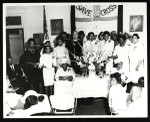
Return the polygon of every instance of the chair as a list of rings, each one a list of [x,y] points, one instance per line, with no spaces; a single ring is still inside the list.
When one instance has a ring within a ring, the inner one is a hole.
[[[67,94],[72,94],[72,92],[73,82],[65,81],[56,81],[54,84],[54,95]]]
[[[51,95],[50,97],[50,101],[52,109],[54,113],[55,114],[75,114],[75,110],[77,105],[77,99],[73,96],[72,91],[73,82],[65,81],[58,81],[54,83],[54,95]]]
[[[60,94],[62,95],[52,95],[50,96],[51,108],[53,110],[54,114],[75,114],[76,107],[77,103],[77,99],[75,98],[74,97],[74,96],[70,94],[71,95]]]

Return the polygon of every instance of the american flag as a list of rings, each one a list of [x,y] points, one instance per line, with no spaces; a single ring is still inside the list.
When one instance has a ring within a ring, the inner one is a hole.
[[[44,40],[49,39],[47,27],[46,16],[45,10],[45,6],[43,6],[43,26],[44,36]]]

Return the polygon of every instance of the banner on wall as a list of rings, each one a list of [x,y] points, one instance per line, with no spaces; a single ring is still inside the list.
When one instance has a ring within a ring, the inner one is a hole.
[[[75,8],[75,16],[76,22],[83,22],[98,21],[110,21],[117,20],[118,12],[118,6],[116,5],[76,5]]]
[[[88,34],[88,32],[92,31],[96,34],[99,34],[101,30],[102,31],[117,31],[118,12],[118,5],[110,5],[106,4],[108,5],[76,5],[75,8],[75,18],[76,30],[79,31],[83,30],[86,33],[84,34]]]

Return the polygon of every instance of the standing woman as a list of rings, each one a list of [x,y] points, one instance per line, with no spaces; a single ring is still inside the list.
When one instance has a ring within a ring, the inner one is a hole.
[[[129,49],[127,45],[126,44],[126,36],[124,35],[118,35],[118,39],[119,45],[116,46],[113,53],[114,57],[121,61],[122,61],[123,65],[124,72],[125,70],[128,75],[129,71]]]
[[[99,51],[98,49],[99,55],[99,60],[102,61],[108,61],[108,56],[109,58],[112,54],[114,50],[114,41],[110,39],[110,33],[108,31],[104,31],[103,35],[104,39],[101,43],[100,47],[99,45]]]
[[[102,41],[100,46],[99,47],[98,51],[99,57],[98,55],[98,60],[101,64],[103,61],[106,69],[106,74],[108,74],[109,76],[112,66],[113,68],[113,63],[112,54],[114,50],[114,42],[115,41],[111,40],[110,36],[110,32],[108,31],[104,31],[103,36],[104,36],[104,40]]]
[[[101,31],[98,36],[98,41],[97,48],[96,57],[97,55],[96,61],[99,62],[99,58],[100,52],[103,42],[104,39],[103,32]]]
[[[145,72],[143,72],[144,66],[144,51],[143,53],[144,48],[143,44],[139,41],[139,35],[137,34],[133,34],[132,36],[132,40],[129,51],[130,67],[130,75],[132,79],[130,79],[134,82],[138,82],[138,78]]]
[[[56,65],[56,60],[53,56],[51,48],[51,46],[45,46],[43,51],[43,55],[41,55],[40,59],[39,68],[43,68],[43,77],[45,89],[45,91],[48,97],[53,94],[53,90],[54,76],[55,72],[54,68]]]
[[[94,39],[94,33],[93,32],[89,32],[87,36],[87,40],[83,45],[83,55],[85,59],[83,60],[89,60],[89,58],[93,57],[93,44],[92,43]]]
[[[29,46],[27,50],[25,51],[23,55],[21,55],[19,63],[20,65],[23,69],[28,79],[31,86],[31,90],[32,89],[38,92],[38,93],[42,93],[42,70],[40,69],[38,69],[38,65],[40,56],[40,52],[35,48],[35,39],[31,38],[29,39],[28,40],[28,46]]]

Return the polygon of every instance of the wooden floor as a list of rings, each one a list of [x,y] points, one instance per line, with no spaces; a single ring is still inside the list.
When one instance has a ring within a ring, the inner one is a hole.
[[[103,98],[86,98],[82,99],[78,99],[78,105],[75,112],[75,115],[107,115],[109,114],[108,103],[107,99]]]
[[[81,99],[77,99],[77,105],[75,113],[75,115],[109,115],[108,102],[106,98],[79,98]],[[37,114],[32,115],[34,116],[55,116],[54,114],[50,113],[41,113]],[[61,115],[56,115],[59,116],[63,116]]]

